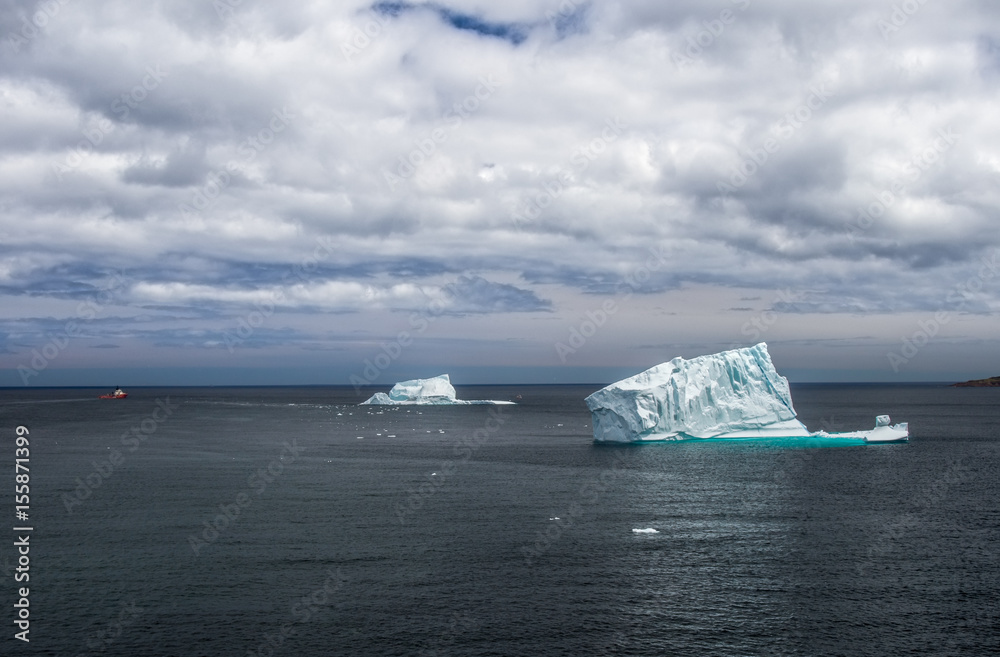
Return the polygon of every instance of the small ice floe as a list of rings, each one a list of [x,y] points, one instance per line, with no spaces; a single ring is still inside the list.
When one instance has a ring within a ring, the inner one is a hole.
[[[433,472],[432,471],[431,476],[436,476],[437,474],[437,472]]]
[[[363,439],[363,436],[357,436],[357,439]]]
[[[657,529],[651,528],[632,528],[632,532],[636,534],[652,534],[659,533]]]
[[[395,438],[397,436],[394,434],[388,434],[387,437],[391,438]]]
[[[556,520],[560,520],[560,518],[558,517],[550,517],[549,520],[552,521]]]

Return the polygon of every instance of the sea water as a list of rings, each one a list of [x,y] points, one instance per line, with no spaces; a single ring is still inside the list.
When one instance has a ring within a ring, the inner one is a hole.
[[[376,388],[210,388],[130,389],[127,400],[97,400],[93,389],[0,389],[0,432],[12,477],[16,426],[30,430],[30,518],[16,521],[13,493],[7,496],[8,540],[0,552],[8,654],[93,655],[982,655],[997,650],[1000,588],[1000,392],[990,389],[958,389],[941,386],[792,385],[796,409],[809,430],[846,431],[871,427],[877,413],[911,425],[911,443],[890,445],[823,445],[814,441],[717,441],[619,446],[594,444],[584,397],[601,386],[464,386],[459,398],[515,400],[517,407],[358,407]],[[18,596],[16,526],[30,525],[30,645],[14,640]]]

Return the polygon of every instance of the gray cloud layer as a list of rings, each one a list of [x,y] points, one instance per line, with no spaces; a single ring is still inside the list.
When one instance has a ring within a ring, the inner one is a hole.
[[[14,371],[74,320],[87,334],[60,351],[35,384],[60,367],[206,365],[221,367],[317,365],[317,350],[328,349],[329,382],[342,382],[385,341],[409,330],[417,342],[387,370],[456,365],[635,367],[757,339],[771,340],[778,364],[809,371],[852,370],[874,378],[935,378],[996,363],[1000,124],[995,119],[1000,71],[1000,12],[987,0],[880,2],[558,2],[339,3],[287,7],[255,0],[183,1],[149,4],[91,0],[0,3],[0,204],[0,358],[13,386],[24,382]],[[615,306],[606,323],[568,356],[558,349],[608,301]],[[941,311],[933,340],[901,365],[890,357]],[[261,320],[235,351],[224,342],[257,312]],[[477,342],[478,363],[442,346],[460,339]]]

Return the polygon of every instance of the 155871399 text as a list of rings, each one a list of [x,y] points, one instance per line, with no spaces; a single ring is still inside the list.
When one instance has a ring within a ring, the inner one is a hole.
[[[17,550],[17,565],[15,569],[14,579],[17,585],[14,623],[19,631],[14,634],[15,638],[29,643],[30,619],[29,588],[27,584],[30,579],[30,532],[34,529],[28,525],[30,506],[29,429],[23,425],[15,428],[16,435],[15,446],[15,516],[18,526],[13,527],[17,540],[13,543]]]

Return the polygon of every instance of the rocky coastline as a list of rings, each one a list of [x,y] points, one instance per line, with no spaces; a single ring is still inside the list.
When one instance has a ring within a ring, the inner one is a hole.
[[[964,382],[952,384],[953,387],[1000,387],[1000,376],[999,376],[986,379],[972,380]]]

